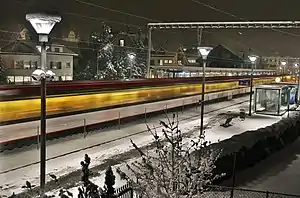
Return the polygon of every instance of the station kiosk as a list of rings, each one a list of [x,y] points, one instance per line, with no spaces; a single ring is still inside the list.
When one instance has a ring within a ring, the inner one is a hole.
[[[260,85],[256,87],[255,86],[254,99],[254,112],[258,114],[270,115],[281,116],[291,109],[297,107],[298,101],[298,86],[294,84],[272,84],[268,85]]]

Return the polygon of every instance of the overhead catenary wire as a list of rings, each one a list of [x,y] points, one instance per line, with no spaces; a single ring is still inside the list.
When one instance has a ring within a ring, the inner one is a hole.
[[[199,0],[190,0],[193,2],[201,5],[206,7],[210,9],[227,15],[228,16],[244,21],[248,22],[252,22],[250,20],[240,17],[236,15],[220,9],[215,6],[212,6]],[[285,34],[287,34],[293,36],[299,37],[300,35],[277,29],[271,28],[269,28],[273,31],[278,32]]]
[[[116,21],[110,20],[103,18],[89,16],[76,13],[68,12],[62,12],[62,14],[79,17],[86,19],[92,20],[103,21],[110,23],[116,24],[133,27],[143,29],[147,29],[147,27],[133,24]],[[145,17],[134,14],[129,13],[117,10],[112,9],[101,5],[91,3],[80,0],[77,0],[77,2],[86,3],[91,6],[95,6],[96,5],[96,7],[101,8],[112,11],[113,12],[117,12],[121,14],[124,14],[128,16],[136,17],[141,19],[150,20],[157,22],[162,22],[157,20]],[[22,1],[16,0],[12,0],[17,3],[22,3],[22,6],[27,6]],[[243,46],[247,46],[249,49],[249,46],[241,43],[242,42],[233,41],[236,43]],[[211,34],[215,34],[212,32],[206,31],[203,31],[203,32]],[[167,31],[174,34],[176,34],[179,32]],[[251,47],[253,50],[258,52],[260,51],[256,49],[252,47]],[[162,30],[160,31],[165,32],[167,32],[166,31]],[[229,40],[233,40],[235,39],[231,39]],[[53,11],[55,11],[54,9]],[[227,36],[226,38],[228,38]]]

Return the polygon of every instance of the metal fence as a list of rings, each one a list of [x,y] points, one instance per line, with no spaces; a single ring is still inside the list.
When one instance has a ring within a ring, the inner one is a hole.
[[[249,189],[235,188],[220,186],[209,186],[207,190],[202,194],[198,197],[201,198],[295,198],[299,197],[300,198],[300,195],[296,195],[280,193],[271,192],[267,191],[263,191],[253,190]],[[134,193],[133,189],[130,184],[126,184],[120,188],[116,189],[116,194],[117,198],[132,198],[134,197]]]
[[[133,198],[133,189],[131,185],[130,184],[130,183],[123,185],[122,187],[118,188],[115,190],[115,194],[117,197],[118,198]]]
[[[296,195],[280,193],[276,193],[267,191],[262,191],[246,189],[239,188],[235,188],[220,186],[209,186],[209,188],[199,197],[202,198],[250,198],[293,198],[300,197],[300,195]]]

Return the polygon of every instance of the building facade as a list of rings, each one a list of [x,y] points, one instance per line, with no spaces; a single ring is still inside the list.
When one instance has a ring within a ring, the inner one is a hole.
[[[31,79],[31,75],[35,69],[41,68],[40,61],[40,54],[41,46],[37,45],[32,41],[30,41],[23,39],[21,39],[14,42],[8,44],[2,48],[1,47],[0,55],[3,62],[6,70],[7,82],[14,84],[30,84],[33,80]],[[47,63],[46,68],[52,70],[56,75],[53,81],[64,81],[73,80],[73,73],[74,57],[79,56],[63,45],[57,44],[49,44],[47,47]]]

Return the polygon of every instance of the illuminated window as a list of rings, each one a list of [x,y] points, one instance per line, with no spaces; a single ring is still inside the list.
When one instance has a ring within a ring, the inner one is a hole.
[[[172,60],[168,60],[168,63],[171,64],[174,62]]]
[[[159,60],[159,65],[163,65],[163,60]]]
[[[7,76],[7,79],[8,83],[14,83],[14,76]]]
[[[188,62],[191,63],[196,63],[196,60],[194,59],[188,59]]]
[[[23,82],[23,76],[15,76],[15,80],[16,84],[18,82]]]
[[[31,67],[31,62],[29,61],[24,61],[24,69],[30,69]]]
[[[71,80],[69,81],[73,80],[72,76],[66,76],[66,80]]]
[[[60,62],[56,62],[50,61],[50,69],[61,69],[62,67],[62,63]]]
[[[180,60],[179,60],[176,62],[180,65],[182,65],[182,61]]]
[[[31,82],[31,77],[29,76],[24,76],[24,82]]]
[[[69,62],[66,63],[66,68],[71,68],[71,63]]]
[[[122,38],[119,42],[121,47],[123,47],[125,44],[125,42]]]
[[[168,63],[168,60],[164,60],[164,63]]]

